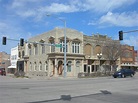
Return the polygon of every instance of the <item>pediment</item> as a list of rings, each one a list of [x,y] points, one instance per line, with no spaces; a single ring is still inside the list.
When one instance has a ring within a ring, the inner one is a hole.
[[[82,42],[80,39],[76,38],[71,41],[75,42]]]
[[[60,37],[59,39],[63,41],[64,41],[64,37]],[[67,42],[70,41],[70,40],[67,36],[66,39]]]

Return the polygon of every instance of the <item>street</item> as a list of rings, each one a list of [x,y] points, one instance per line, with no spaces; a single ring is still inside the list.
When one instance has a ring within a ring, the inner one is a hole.
[[[16,78],[5,76],[0,76],[0,103],[138,103],[138,76],[137,73],[134,77],[120,78],[107,77],[87,78],[81,78],[83,79],[75,78],[69,78],[53,79],[40,79]]]

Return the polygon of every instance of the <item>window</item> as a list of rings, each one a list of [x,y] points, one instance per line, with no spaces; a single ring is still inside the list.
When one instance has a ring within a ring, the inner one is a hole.
[[[72,45],[72,53],[80,53],[80,43],[78,42],[73,42]]]
[[[48,65],[46,61],[45,63],[45,71],[49,70],[48,69]]]
[[[87,72],[87,65],[84,65],[84,72]]]
[[[42,63],[40,61],[39,66],[39,71],[42,71]]]
[[[45,52],[45,45],[42,45],[42,54],[46,53]]]
[[[24,51],[22,51],[22,59],[24,56]]]
[[[71,63],[73,62],[70,61],[66,64],[68,64],[67,67],[67,72],[71,72]]]
[[[37,65],[35,61],[34,66],[34,71],[38,70],[37,69]]]
[[[32,63],[30,61],[30,71],[32,71]]]
[[[51,46],[51,52],[55,52],[55,46]],[[55,44],[54,41],[51,41],[51,44]]]
[[[37,45],[34,49],[34,54],[37,55],[38,53],[38,47]]]
[[[29,50],[29,55],[31,55],[32,51],[31,52],[31,47]]]
[[[60,48],[60,52],[64,52],[64,41],[60,41],[60,43],[62,46],[62,48]],[[66,42],[66,52],[68,52],[68,44]]]
[[[19,52],[19,59],[21,56],[21,52]]]

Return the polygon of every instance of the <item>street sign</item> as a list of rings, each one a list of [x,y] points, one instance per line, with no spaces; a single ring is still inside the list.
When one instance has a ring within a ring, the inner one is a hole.
[[[55,48],[56,47],[62,48],[62,44],[55,44]]]

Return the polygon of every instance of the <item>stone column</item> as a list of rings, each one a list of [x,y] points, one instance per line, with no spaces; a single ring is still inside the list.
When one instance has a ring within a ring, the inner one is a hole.
[[[51,75],[51,62],[49,58],[48,62],[47,66],[48,64],[48,71],[47,69],[48,77],[52,76]]]
[[[57,59],[55,57],[55,63],[54,68],[55,66],[55,72],[54,77],[58,77],[58,76],[57,72],[58,74],[57,69]]]

